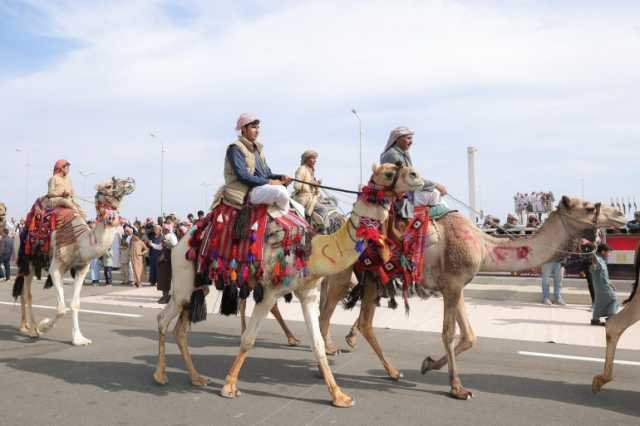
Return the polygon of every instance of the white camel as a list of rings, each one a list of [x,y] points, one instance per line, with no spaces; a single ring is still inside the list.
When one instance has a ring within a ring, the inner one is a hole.
[[[95,207],[97,214],[97,223],[94,229],[90,229],[86,222],[80,215],[76,215],[69,224],[53,232],[51,238],[49,276],[46,281],[51,280],[57,292],[57,314],[53,319],[45,318],[37,325],[33,312],[31,286],[35,273],[33,264],[26,265],[28,272],[17,277],[14,286],[14,296],[20,295],[21,307],[21,321],[18,330],[36,337],[52,328],[55,324],[66,312],[63,284],[63,275],[72,269],[75,271],[73,297],[71,302],[72,320],[72,344],[77,346],[90,344],[91,340],[83,336],[79,328],[78,314],[80,307],[80,295],[85,277],[88,272],[90,261],[101,256],[112,246],[114,235],[120,221],[118,210],[123,198],[135,190],[135,182],[132,178],[118,179],[114,177],[109,181],[96,185]],[[67,243],[70,238],[73,242],[62,247],[56,242],[63,236]]]
[[[294,265],[290,263],[291,279],[288,287],[272,284],[270,274],[266,272],[262,280],[264,291],[263,300],[256,305],[241,339],[240,351],[226,378],[226,382],[221,392],[222,396],[233,398],[241,395],[237,388],[237,382],[240,369],[254,343],[262,322],[278,298],[292,291],[300,301],[304,318],[312,343],[312,348],[332,397],[333,405],[341,407],[353,406],[353,399],[342,392],[336,383],[328,363],[318,321],[319,291],[318,286],[324,276],[332,275],[347,268],[356,261],[360,254],[356,249],[356,231],[363,217],[384,221],[388,214],[388,205],[371,204],[362,200],[358,200],[348,221],[335,234],[315,236],[311,242],[311,253],[308,263],[310,275],[304,279]],[[187,332],[190,320],[190,300],[195,289],[194,285],[195,271],[193,263],[184,258],[189,248],[188,238],[184,238],[172,251],[173,280],[171,301],[158,316],[159,344],[159,354],[154,379],[159,384],[167,384],[165,349],[166,332],[172,320],[178,317],[174,332],[181,353],[184,359],[192,384],[202,386],[206,384],[206,379],[199,375],[193,365],[187,344]],[[374,166],[373,182],[390,192],[397,193],[412,191],[422,186],[423,182],[415,170],[388,164]],[[263,265],[263,271],[270,271],[276,256],[276,252],[267,241]]]

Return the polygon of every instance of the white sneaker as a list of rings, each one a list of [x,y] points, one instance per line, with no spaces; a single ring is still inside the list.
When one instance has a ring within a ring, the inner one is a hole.
[[[565,301],[564,301],[562,297],[561,297],[559,298],[555,301],[555,303],[556,305],[565,306],[567,305]]]
[[[552,305],[552,303],[550,299],[549,298],[545,298],[542,300],[542,304],[547,305]]]

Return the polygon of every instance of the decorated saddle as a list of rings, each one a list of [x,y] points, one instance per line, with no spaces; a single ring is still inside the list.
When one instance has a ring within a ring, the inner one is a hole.
[[[312,230],[307,222],[292,211],[279,215],[270,215],[267,205],[246,205],[240,210],[220,202],[201,220],[197,222],[189,241],[189,249],[186,255],[188,260],[195,262],[196,267],[195,288],[202,288],[213,283],[217,289],[224,291],[221,309],[221,313],[228,315],[237,313],[237,297],[246,299],[252,291],[256,303],[261,302],[263,291],[262,282],[267,280],[273,285],[282,285],[287,287],[294,273],[306,273],[306,262],[309,255]],[[266,245],[276,252],[274,261],[270,261],[267,271],[263,266]],[[202,311],[199,316],[192,311],[192,323],[204,319]]]
[[[26,224],[20,235],[20,249],[18,255],[18,264],[21,274],[29,274],[29,263],[33,264],[37,278],[41,279],[41,270],[49,261],[51,238],[53,231],[57,231],[57,249],[64,251],[64,247],[74,243],[76,239],[76,234],[73,229],[72,221],[78,214],[72,209],[59,207],[51,209],[43,208],[43,198],[38,198],[26,217]]]

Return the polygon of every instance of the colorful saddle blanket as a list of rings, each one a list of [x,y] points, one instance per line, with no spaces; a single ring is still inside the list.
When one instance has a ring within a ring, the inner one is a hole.
[[[252,206],[246,211],[239,210],[222,203],[217,206],[204,218],[197,223],[189,241],[190,249],[187,253],[187,259],[196,262],[196,286],[209,285],[213,282],[219,290],[226,286],[233,285],[241,290],[244,286],[246,291],[240,293],[248,296],[250,281],[261,281],[265,272],[262,268],[265,245],[271,236],[268,232],[271,220],[276,223],[278,231],[282,231],[282,236],[272,245],[278,247],[277,260],[273,265],[273,270],[267,272],[272,283],[288,285],[289,266],[287,260],[294,255],[295,267],[300,270],[305,267],[308,256],[311,229],[307,222],[291,211],[279,217],[271,219],[265,205]]]
[[[384,244],[391,257],[385,261],[381,248],[381,244],[369,244],[359,258],[355,265],[355,271],[361,273],[366,271],[375,273],[383,285],[396,278],[401,280],[405,289],[412,283],[421,282],[424,265],[424,253],[428,236],[429,216],[429,207],[415,207],[414,217],[407,225],[400,239],[394,237],[390,231],[384,238]],[[389,221],[395,220],[392,212]]]
[[[42,199],[37,199],[26,218],[26,225],[20,240],[24,245],[23,247],[25,256],[33,256],[41,253],[48,254],[50,246],[52,232],[58,229],[68,226],[77,215],[72,209],[63,208],[47,209],[43,208]],[[66,241],[58,241],[58,245],[64,245]]]

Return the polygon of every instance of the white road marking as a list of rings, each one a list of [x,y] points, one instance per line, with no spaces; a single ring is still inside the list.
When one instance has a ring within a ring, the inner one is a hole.
[[[141,318],[144,316],[140,314],[133,314],[113,312],[80,309],[79,312],[98,314],[131,318]],[[56,310],[57,308],[53,306],[37,305],[32,305],[32,307],[37,308],[45,309]],[[16,306],[20,306],[20,303],[10,302],[0,302],[0,304],[5,305]],[[70,308],[66,308],[66,312],[70,312]]]
[[[526,356],[530,356],[550,358],[564,359],[581,361],[592,362],[604,363],[605,359],[601,358],[587,357],[567,355],[557,354],[542,353],[536,352],[518,351],[518,354]],[[621,365],[640,366],[640,362],[621,360],[615,360],[614,363]]]

